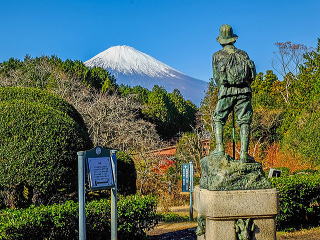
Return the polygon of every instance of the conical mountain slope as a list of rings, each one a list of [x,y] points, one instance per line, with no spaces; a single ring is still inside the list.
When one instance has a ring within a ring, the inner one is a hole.
[[[93,66],[101,67],[107,70],[115,76],[118,84],[125,84],[131,86],[139,85],[146,88],[151,89],[155,85],[163,86],[166,90],[171,92],[174,88],[179,89],[182,94],[185,98],[190,100],[197,105],[199,105],[201,100],[204,96],[205,91],[208,83],[188,76],[176,70],[152,57],[129,46],[114,46],[102,52],[85,62],[85,65],[89,67],[95,67]]]

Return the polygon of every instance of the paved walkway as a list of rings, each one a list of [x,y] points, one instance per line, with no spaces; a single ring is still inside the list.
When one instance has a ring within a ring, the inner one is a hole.
[[[195,227],[196,223],[188,222],[181,223],[163,223],[158,225],[154,230],[149,233],[149,240],[196,240]],[[319,227],[308,230],[303,230],[295,232],[287,233],[277,233],[277,240],[320,240],[320,227]]]
[[[152,236],[149,237],[150,240],[196,240],[195,229],[196,228],[192,228],[188,229],[182,230],[166,233],[160,235]]]

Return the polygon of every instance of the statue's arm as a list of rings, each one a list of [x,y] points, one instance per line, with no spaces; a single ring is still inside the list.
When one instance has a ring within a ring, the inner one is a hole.
[[[220,88],[221,84],[219,72],[217,69],[217,60],[215,56],[216,55],[213,55],[212,60],[213,75],[213,79],[215,82],[218,88]]]
[[[250,84],[253,82],[256,77],[256,68],[254,62],[251,60],[249,60],[250,64],[250,71],[251,73]]]

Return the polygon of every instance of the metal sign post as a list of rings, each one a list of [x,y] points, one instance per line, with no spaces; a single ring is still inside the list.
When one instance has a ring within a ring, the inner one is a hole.
[[[193,219],[193,195],[192,197],[193,193],[193,176],[194,172],[193,168],[193,164],[190,160],[190,171],[189,169],[190,173],[190,178],[189,183],[190,181],[190,188],[189,186],[190,192],[190,212],[189,210],[190,215],[189,216],[191,222]]]
[[[98,146],[90,150],[85,151],[81,151],[77,153],[78,157],[78,181],[79,203],[79,240],[86,240],[86,227],[85,204],[85,182],[86,176],[88,177],[89,189],[93,191],[96,190],[111,189],[112,193],[111,200],[111,240],[117,240],[117,167],[116,150],[107,149]]]
[[[111,150],[111,156],[112,162],[111,160],[112,165],[114,180],[114,186],[111,190],[111,240],[117,240],[117,217],[118,219],[117,212],[117,165],[116,152],[115,150]]]
[[[81,151],[77,153],[78,157],[78,187],[79,207],[79,240],[86,240],[86,225],[85,206],[85,187],[84,189],[85,181],[85,162],[84,153],[85,152]]]

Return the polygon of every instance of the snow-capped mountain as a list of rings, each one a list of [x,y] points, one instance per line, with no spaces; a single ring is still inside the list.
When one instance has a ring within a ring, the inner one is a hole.
[[[198,106],[204,95],[204,93],[207,88],[208,83],[188,76],[176,70],[152,57],[129,46],[114,46],[102,52],[85,62],[85,65],[89,67],[101,67],[107,70],[115,76],[118,84],[125,84],[131,86],[139,85],[146,88],[151,89],[155,85],[163,86],[166,90],[170,92],[174,89],[179,89],[182,94],[185,98],[190,100]]]

